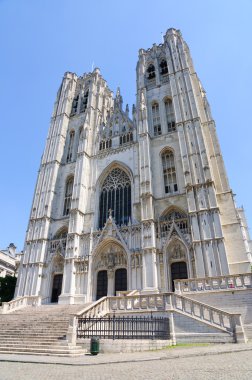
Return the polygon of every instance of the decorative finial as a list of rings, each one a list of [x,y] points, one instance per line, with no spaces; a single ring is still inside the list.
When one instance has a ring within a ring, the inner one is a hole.
[[[109,219],[112,219],[112,211],[114,211],[110,208],[108,211],[109,215]]]

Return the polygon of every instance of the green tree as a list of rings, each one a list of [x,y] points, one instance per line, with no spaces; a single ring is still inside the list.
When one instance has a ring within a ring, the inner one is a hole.
[[[13,299],[14,295],[17,278],[12,276],[6,275],[8,276],[0,278],[0,304],[3,302],[8,302]]]

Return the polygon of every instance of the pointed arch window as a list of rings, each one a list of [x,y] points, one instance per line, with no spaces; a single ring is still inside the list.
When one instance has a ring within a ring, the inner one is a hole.
[[[177,192],[178,190],[176,175],[176,171],[175,167],[174,156],[173,152],[170,150],[166,150],[162,155],[162,163],[163,169],[164,183],[165,193],[168,194],[172,194]]]
[[[71,114],[71,116],[75,115],[77,112],[79,97],[79,93],[73,100]]]
[[[68,231],[67,227],[64,227],[57,231],[52,240],[50,241],[49,248],[50,252],[56,252],[59,248],[61,252],[64,253],[66,248],[66,243]]]
[[[102,185],[100,197],[99,210],[99,228],[103,228],[109,216],[109,210],[112,210],[112,214],[117,225],[127,225],[131,216],[131,183],[130,179],[126,173],[122,169],[118,168],[114,168],[108,175],[104,181]]]
[[[167,61],[164,59],[162,59],[160,63],[160,74],[163,75],[168,74],[168,72]]]
[[[88,100],[89,90],[87,90],[84,95],[81,99],[80,108],[80,113],[85,112],[86,108],[87,108],[87,104]]]
[[[168,132],[172,132],[176,130],[175,119],[174,109],[173,107],[172,100],[170,99],[166,99],[165,102],[165,108],[166,116],[167,126]]]
[[[160,119],[159,106],[160,105],[156,102],[152,104],[152,118],[153,128],[154,136],[158,136],[162,134]]]
[[[105,139],[101,140],[99,146],[99,150],[104,150],[108,149],[112,147],[112,140],[110,137],[109,139]]]
[[[188,216],[183,212],[177,209],[174,209],[169,211],[164,215],[160,217],[159,222],[160,233],[161,237],[163,237],[167,236],[170,230],[173,223],[174,222],[180,230],[182,233],[187,234],[189,233],[188,224]]]
[[[73,155],[73,150],[74,142],[75,132],[73,131],[71,131],[69,137],[69,142],[68,146],[67,155],[66,161],[67,163],[72,161]]]
[[[156,77],[155,70],[155,66],[152,64],[150,64],[147,69],[147,79],[149,79],[150,80],[155,78]]]
[[[129,133],[126,133],[120,136],[120,145],[126,144],[132,142],[133,140],[133,133],[131,132],[127,132]]]
[[[70,215],[69,214],[71,207],[71,201],[72,197],[73,187],[74,178],[72,177],[71,177],[67,180],[65,190],[64,204],[63,215],[64,216]]]
[[[67,227],[64,227],[62,228],[56,232],[55,237],[54,235],[54,239],[66,239],[67,237],[68,231]]]

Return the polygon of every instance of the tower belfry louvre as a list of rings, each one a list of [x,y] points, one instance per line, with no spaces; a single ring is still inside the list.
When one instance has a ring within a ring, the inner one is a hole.
[[[98,69],[79,77],[75,73],[66,72],[57,95],[36,185],[22,261],[20,267],[16,297],[29,296],[40,296],[48,301],[68,304],[89,302],[121,291],[138,290],[144,293],[173,291],[175,279],[184,278],[207,277],[250,272],[251,256],[247,235],[240,210],[236,208],[228,181],[214,123],[205,92],[195,72],[188,47],[178,30],[170,29],[165,34],[163,43],[146,50],[140,48],[136,71],[137,79],[137,98],[131,114],[128,105],[123,106],[123,99],[118,87],[115,97]]]

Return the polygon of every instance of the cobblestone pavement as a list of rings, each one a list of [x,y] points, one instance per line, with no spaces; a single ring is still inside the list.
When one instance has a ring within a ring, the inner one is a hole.
[[[99,355],[100,360],[95,363],[95,357],[85,357],[85,364],[81,364],[80,358],[73,358],[72,365],[69,358],[65,363],[64,357],[59,359],[58,364],[48,362],[44,358],[44,363],[31,363],[3,361],[0,362],[0,380],[53,380],[57,379],[62,380],[68,380],[72,378],[75,380],[94,380],[123,379],[166,380],[203,380],[252,380],[252,351],[242,351],[214,354],[207,355],[204,351],[202,355],[194,356],[181,356],[169,355],[164,349],[161,356],[156,353],[137,353],[135,361],[124,362],[119,360],[125,354],[103,355]],[[102,360],[107,361],[106,364],[102,364]],[[135,354],[131,354],[132,360]],[[108,360],[109,357],[112,359],[115,361]]]

